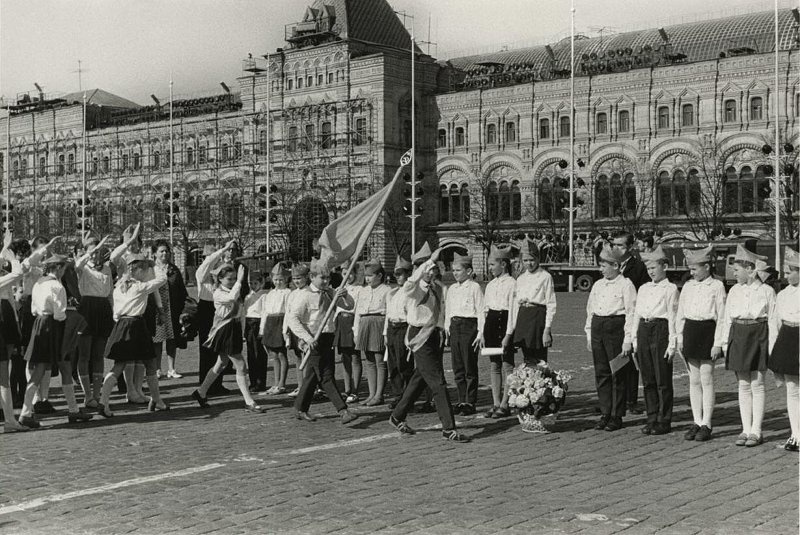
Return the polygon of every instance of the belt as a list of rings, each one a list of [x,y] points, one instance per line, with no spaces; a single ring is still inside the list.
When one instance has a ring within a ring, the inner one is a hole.
[[[269,318],[272,317],[283,317],[286,315],[282,313],[276,313],[274,314],[268,314],[265,316]]]
[[[118,317],[119,320],[124,319],[130,319],[139,320],[144,318],[144,316],[136,316],[126,315],[122,315]]]
[[[354,314],[353,312],[345,311],[341,311],[340,310],[339,315],[348,316],[353,316]]]
[[[768,322],[767,321],[767,317],[752,319],[747,319],[733,318],[731,322],[735,324],[746,325],[754,325]]]
[[[787,327],[796,328],[800,327],[800,323],[796,322],[782,321],[782,325]]]
[[[647,323],[666,322],[667,320],[666,318],[656,317],[654,318],[641,318],[641,321]]]
[[[537,307],[546,308],[546,306],[542,304],[534,303],[522,303],[518,306],[526,308],[532,308]]]
[[[397,321],[393,320],[389,320],[388,323],[393,326],[403,326],[403,325],[407,326],[409,324],[405,321],[399,320]]]
[[[608,319],[623,318],[626,316],[623,314],[619,314],[617,315],[610,315],[606,316],[598,315],[594,315],[594,317],[602,319]]]
[[[381,316],[385,316],[385,314],[383,313],[369,313],[367,314],[362,314],[359,316],[364,317],[370,317]]]
[[[465,317],[455,316],[451,318],[451,321],[456,321],[463,322],[472,321],[477,322],[477,318],[475,317]]]

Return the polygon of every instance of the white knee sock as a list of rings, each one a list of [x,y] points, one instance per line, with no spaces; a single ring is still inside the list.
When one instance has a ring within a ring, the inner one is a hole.
[[[49,394],[52,371],[46,371],[44,373],[38,389],[38,399],[44,401],[49,400]]]
[[[34,398],[38,391],[38,386],[34,384],[29,382],[26,387],[24,398],[24,403],[19,416],[33,416],[33,410]]]
[[[794,380],[786,380],[786,392],[787,410],[789,418],[792,435],[796,440],[800,438],[800,388],[798,388],[798,378],[794,376]]]
[[[702,401],[702,405],[703,409],[702,414],[702,424],[710,428],[712,427],[711,422],[715,404],[715,388],[713,379],[713,375],[709,375],[705,379],[701,373]]]
[[[109,372],[104,379],[103,384],[101,390],[100,402],[103,406],[107,407],[109,402],[110,395],[117,382],[117,377],[111,372]]]
[[[700,380],[700,374],[698,369],[697,374],[693,371],[690,372],[690,377],[689,394],[691,410],[694,423],[699,426],[704,425],[703,420],[703,389]]]
[[[69,413],[75,413],[79,412],[74,389],[74,384],[71,383],[66,385],[62,385],[62,390],[68,405],[68,409]]]
[[[10,388],[5,386],[0,386],[0,406],[2,407],[5,423],[9,425],[16,425],[16,421],[14,415],[12,394]]]
[[[253,405],[254,401],[249,391],[248,380],[248,376],[243,372],[236,372],[236,381],[240,391],[247,405]]]
[[[758,373],[759,379],[756,379],[751,382],[752,400],[753,398],[752,408],[753,412],[751,434],[761,436],[762,430],[762,424],[765,411],[765,387],[763,379],[763,374]]]
[[[738,380],[738,396],[739,400],[740,416],[742,424],[742,432],[745,434],[750,434],[753,422],[753,394],[751,388],[751,383],[747,380]]]
[[[101,393],[104,377],[102,373],[94,373],[92,376],[92,384],[91,395],[92,399],[99,399]]]

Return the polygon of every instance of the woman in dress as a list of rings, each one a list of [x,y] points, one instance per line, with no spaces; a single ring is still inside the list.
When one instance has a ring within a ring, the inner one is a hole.
[[[154,259],[154,270],[163,274],[167,279],[167,284],[159,288],[159,295],[161,299],[163,313],[166,318],[157,322],[153,339],[156,354],[159,361],[159,370],[164,369],[160,362],[162,354],[163,347],[165,344],[168,361],[168,366],[166,377],[170,379],[178,379],[183,376],[175,370],[175,365],[178,343],[176,334],[180,332],[180,324],[179,319],[184,307],[185,300],[188,294],[180,271],[172,262],[172,253],[170,245],[166,240],[158,239],[151,248]],[[185,341],[181,344],[186,347]]]

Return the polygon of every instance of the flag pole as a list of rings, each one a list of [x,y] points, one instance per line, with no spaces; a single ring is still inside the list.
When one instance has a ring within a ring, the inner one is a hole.
[[[781,251],[780,247],[781,235],[781,176],[780,153],[781,149],[780,140],[779,83],[779,11],[778,0],[775,0],[774,6],[775,58],[775,86],[774,90],[775,98],[775,153],[774,175],[775,179],[774,186],[775,230],[774,234],[775,240],[775,257],[774,266],[780,273],[781,267],[780,259]]]

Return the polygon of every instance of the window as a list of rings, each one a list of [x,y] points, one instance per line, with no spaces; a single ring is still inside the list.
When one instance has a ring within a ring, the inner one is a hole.
[[[109,156],[105,156],[103,157],[103,161],[102,168],[104,173],[109,173],[110,171],[110,158]]]
[[[689,170],[688,189],[688,206],[690,214],[695,214],[701,209],[702,195],[699,174],[698,170],[694,169]]]
[[[608,134],[608,128],[607,113],[598,113],[596,117],[596,124],[595,126],[596,134]]]
[[[295,152],[297,149],[298,139],[297,141],[298,133],[298,127],[293,126],[288,129],[288,135],[287,152]]]
[[[195,152],[193,147],[187,147],[186,150],[186,164],[189,165],[194,165],[195,161]]]
[[[321,126],[321,149],[328,149],[332,148],[333,144],[333,140],[331,132],[332,126],[332,122],[324,122]]]
[[[462,218],[460,198],[460,192],[458,184],[451,184],[449,191],[449,195],[451,199],[450,206],[451,213],[450,214],[450,222],[462,222]]]
[[[446,185],[441,185],[440,188],[439,223],[450,223],[449,201],[450,201],[449,195],[449,191]]]
[[[95,175],[98,174],[99,166],[99,160],[97,156],[96,156],[92,158],[91,169],[91,174]]]
[[[306,79],[306,86],[308,87],[312,87],[313,85],[314,77],[312,76],[307,76]]]
[[[499,192],[499,216],[501,220],[511,220],[511,206],[510,191],[508,182],[504,181],[500,183]]]
[[[305,134],[304,138],[303,143],[304,150],[312,150],[315,145],[315,130],[314,125],[310,124],[306,124],[304,130]]]
[[[657,216],[665,216],[672,215],[672,186],[670,177],[668,171],[663,171],[659,174],[657,186]]]
[[[670,126],[669,107],[665,106],[660,106],[657,111],[657,123],[659,129],[668,129]]]
[[[437,134],[437,148],[445,148],[447,145],[447,133],[445,129],[438,129]]]
[[[681,109],[681,127],[689,127],[694,126],[694,106],[691,104],[684,104]]]
[[[287,82],[287,90],[292,90],[293,88],[294,83],[293,79],[288,79]]]
[[[513,122],[506,122],[505,127],[505,143],[511,143],[516,142],[516,124]]]
[[[561,178],[557,176],[549,178],[545,177],[540,181],[538,189],[539,197],[539,220],[553,220],[560,219],[564,216],[561,207],[561,203],[563,188],[560,183]]]
[[[498,220],[499,213],[498,208],[498,190],[496,182],[492,181],[488,186],[485,194],[486,200],[485,200],[487,209],[486,211],[489,222]]]
[[[304,84],[304,79],[303,77],[299,77],[296,81],[296,85],[297,89],[302,89]]]
[[[40,157],[39,162],[39,176],[47,176],[47,162],[46,157]]]
[[[725,123],[732,123],[736,121],[736,100],[726,100],[724,104],[724,115],[723,119]]]
[[[599,218],[609,217],[611,213],[610,191],[609,186],[609,180],[607,176],[603,174],[598,176],[595,185],[595,216]]]
[[[28,161],[27,157],[23,156],[20,162],[20,173],[23,178],[27,177],[28,175]]]
[[[626,110],[618,111],[618,133],[626,133],[630,131],[630,112]]]
[[[227,161],[229,158],[229,146],[227,143],[224,143],[219,147],[218,152],[218,159],[223,162]]]
[[[58,173],[59,177],[64,175],[66,170],[65,161],[65,155],[61,154],[58,157]]]
[[[160,152],[156,150],[153,154],[152,159],[152,167],[157,168],[161,166]]]
[[[618,173],[614,173],[609,176],[604,173],[597,177],[594,189],[594,202],[595,218],[619,217],[623,218],[635,213],[637,205],[637,194],[634,173],[628,173],[623,177]]]
[[[701,194],[698,170],[694,169],[689,170],[688,174],[683,170],[677,169],[671,174],[667,171],[661,171],[658,176],[656,193],[657,197],[656,206],[658,216],[681,216],[695,214],[700,207]]]
[[[486,125],[486,144],[488,145],[497,143],[497,128],[496,124],[491,123]]]
[[[462,221],[466,223],[470,221],[471,208],[470,201],[470,195],[469,188],[467,184],[462,184],[460,192],[461,209]]]
[[[69,153],[67,157],[67,172],[70,173],[74,173],[75,171],[75,154],[73,153]],[[127,158],[127,155],[124,157]]]
[[[202,165],[206,164],[207,160],[207,147],[203,145],[201,145],[198,149],[198,164]]]
[[[367,141],[367,133],[366,118],[357,118],[356,121],[356,128],[355,135],[354,144],[358,146],[365,144]]]
[[[465,145],[465,132],[463,127],[457,127],[455,130],[455,145],[457,146],[461,146]]]
[[[761,97],[753,97],[750,101],[750,121],[758,121],[763,119],[763,101]]]
[[[0,153],[0,177],[2,177],[5,170],[4,167],[5,164],[4,155],[3,153]]]
[[[133,155],[133,167],[136,171],[137,170],[141,169],[141,157],[139,153],[135,152]]]
[[[15,179],[19,179],[20,177],[19,163],[21,163],[17,160],[14,160],[12,165],[13,175]]]
[[[327,83],[329,84],[333,83],[334,79],[334,76],[332,72],[329,72],[327,75]]]
[[[542,140],[551,138],[550,131],[550,122],[548,118],[544,118],[539,120],[539,138]]]
[[[262,154],[266,155],[268,151],[269,136],[269,132],[266,130],[261,130],[259,133],[259,142],[257,152],[257,154]]]
[[[562,116],[559,120],[559,137],[564,138],[570,136],[570,118],[567,116]]]
[[[324,75],[322,74],[318,74],[317,77],[317,85],[323,85],[324,81]]]

